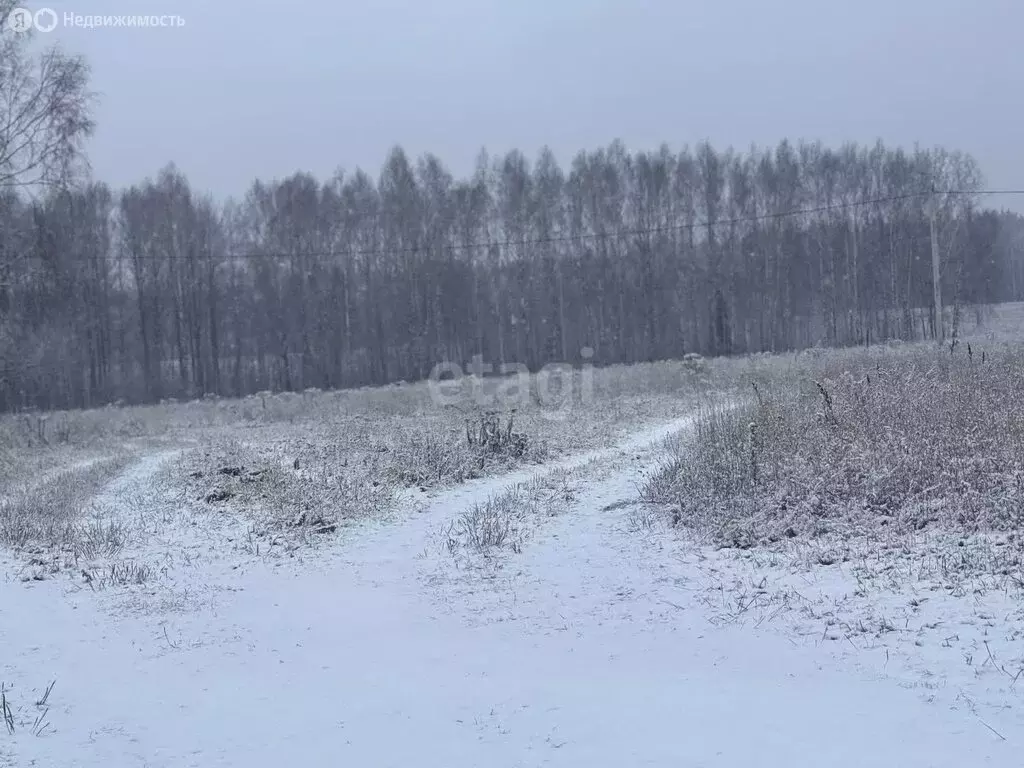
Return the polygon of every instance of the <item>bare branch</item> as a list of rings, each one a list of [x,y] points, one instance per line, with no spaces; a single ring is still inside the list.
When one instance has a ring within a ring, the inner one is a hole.
[[[0,29],[0,188],[23,188],[65,186],[71,183],[84,163],[83,144],[95,129],[91,114],[95,96],[88,88],[90,69],[83,57],[64,53],[56,44],[34,55],[29,47],[32,38],[30,34],[11,32],[4,24]],[[14,4],[13,0],[0,0],[0,23],[5,21]]]

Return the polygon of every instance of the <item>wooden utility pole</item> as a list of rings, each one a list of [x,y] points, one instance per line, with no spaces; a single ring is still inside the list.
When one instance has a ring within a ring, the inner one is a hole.
[[[939,245],[936,221],[938,202],[937,192],[933,189],[930,210],[930,230],[932,265],[932,276],[933,282],[935,337],[940,343],[944,341],[944,325],[943,321],[941,283]]]
[[[849,222],[852,256],[853,298],[855,317],[852,331],[854,343],[860,343],[863,321],[859,293],[859,249],[857,227],[857,215],[855,207],[850,207]]]

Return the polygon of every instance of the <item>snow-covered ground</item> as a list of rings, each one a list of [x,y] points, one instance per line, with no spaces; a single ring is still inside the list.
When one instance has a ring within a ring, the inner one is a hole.
[[[662,458],[659,439],[687,426],[680,420],[605,451],[408,501],[405,515],[378,524],[362,524],[295,558],[260,559],[222,545],[242,535],[227,522],[208,529],[168,515],[148,545],[167,564],[150,584],[95,590],[64,575],[43,581],[0,581],[0,675],[17,729],[11,736],[0,726],[0,766],[182,766],[558,766],[1020,766],[1024,726],[1012,658],[1020,655],[1015,600],[989,593],[922,601],[912,610],[903,594],[855,596],[857,584],[839,568],[798,574],[703,550],[656,526],[648,528],[635,503],[639,478]],[[541,516],[521,553],[452,557],[443,537],[447,522],[504,487],[573,468],[571,501],[556,517]],[[160,454],[129,469],[98,504],[109,515],[157,501],[148,484],[167,455]],[[895,615],[904,608],[907,622],[888,631],[852,633],[835,616]],[[45,707],[34,705],[55,679]]]

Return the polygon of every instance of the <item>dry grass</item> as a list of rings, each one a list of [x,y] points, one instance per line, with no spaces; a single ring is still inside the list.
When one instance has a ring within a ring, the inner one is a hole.
[[[426,383],[332,392],[265,393],[234,400],[211,398],[189,402],[0,417],[0,498],[6,498],[0,541],[8,546],[66,546],[72,519],[83,551],[117,548],[118,531],[83,529],[81,508],[120,462],[97,465],[94,474],[59,482],[52,499],[19,491],[24,478],[103,454],[151,453],[153,446],[186,446],[187,452],[160,480],[203,514],[236,513],[250,522],[253,539],[270,540],[296,533],[303,539],[333,530],[338,524],[387,511],[402,487],[446,486],[606,445],[632,431],[691,412],[705,395],[744,392],[749,403],[734,412],[709,412],[699,421],[695,447],[681,444],[676,465],[650,480],[648,496],[676,504],[678,520],[720,542],[745,547],[792,538],[838,536],[859,528],[866,516],[899,531],[957,518],[960,530],[1011,530],[1018,520],[1013,476],[1018,444],[1016,352],[987,343],[985,362],[967,359],[964,344],[952,357],[910,346],[851,351],[705,361],[697,359],[575,371],[552,400],[533,376],[526,397],[507,398],[509,379],[476,379],[458,402],[439,405]],[[482,406],[471,393],[474,388],[492,399]],[[239,468],[238,475],[220,475],[225,466]]]
[[[403,428],[420,426],[419,433],[465,433],[466,420],[477,421],[487,410],[500,412],[503,419],[515,411],[516,429],[536,442],[545,442],[556,452],[574,448],[581,440],[598,442],[611,430],[619,430],[637,420],[659,420],[666,406],[680,410],[680,402],[730,378],[716,373],[736,366],[726,360],[708,367],[690,362],[665,362],[594,369],[589,380],[578,369],[560,394],[543,396],[535,376],[528,396],[503,397],[504,378],[484,378],[479,389],[489,401],[478,404],[468,384],[454,403],[444,407],[434,401],[427,383],[336,391],[309,390],[303,393],[263,393],[239,399],[209,398],[186,402],[168,402],[151,406],[109,407],[80,411],[0,416],[0,444],[9,454],[56,449],[63,446],[70,450],[149,439],[179,443],[217,431],[317,426],[346,428],[354,419],[389,420]],[[589,438],[590,426],[601,430],[603,434]]]
[[[394,495],[394,486],[373,479],[379,472],[379,455],[370,443],[351,466],[345,440],[331,441],[308,440],[303,444],[284,439],[264,442],[224,442],[208,448],[187,453],[165,472],[172,484],[183,485],[187,493],[184,502],[202,514],[219,515],[229,511],[250,520],[254,551],[264,541],[264,551],[277,542],[335,532],[340,522],[365,518],[381,511],[389,505]]]
[[[521,551],[524,533],[523,526],[527,517],[534,513],[535,503],[526,493],[522,486],[515,486],[503,492],[490,497],[484,502],[473,505],[451,522],[447,532],[448,549],[453,552],[461,548],[482,551],[507,547],[516,552]]]
[[[913,344],[807,355],[755,363],[746,377],[751,396],[739,409],[704,411],[692,439],[679,442],[674,460],[646,482],[646,499],[669,505],[674,520],[721,546],[744,548],[772,546],[786,541],[819,542],[818,559],[826,563],[848,558],[855,541],[866,539],[892,546],[912,547],[911,539],[950,537],[954,552],[947,553],[945,567],[1020,570],[1023,549],[1018,534],[1024,515],[1024,349],[1014,345],[987,345],[984,350],[962,343],[953,350]],[[955,557],[959,552],[998,552],[998,557]],[[970,537],[1000,537],[998,546],[979,544]]]
[[[446,486],[597,447],[646,424],[664,421],[688,411],[698,395],[717,378],[701,361],[595,368],[587,379],[579,369],[560,386],[543,388],[534,376],[525,394],[508,399],[508,378],[485,378],[463,388],[463,398],[442,405],[426,383],[330,392],[264,393],[240,399],[207,399],[134,407],[114,406],[84,411],[0,416],[0,498],[6,498],[0,530],[0,544],[20,548],[69,548],[91,557],[107,541],[108,560],[126,531],[84,529],[81,523],[85,503],[125,462],[108,462],[61,480],[49,495],[24,492],[24,479],[116,454],[146,455],[167,447],[186,448],[182,458],[159,477],[159,485],[201,515],[219,515],[227,510],[249,522],[253,551],[270,542],[314,537],[348,521],[386,512],[402,488]],[[224,467],[245,469],[236,476],[219,474]]]
[[[457,557],[465,553],[472,555],[489,555],[499,550],[519,553],[542,519],[556,516],[570,506],[577,496],[579,483],[586,474],[586,470],[577,468],[569,470],[554,470],[538,476],[529,482],[516,484],[488,497],[484,502],[473,504],[448,523],[442,533],[442,540],[449,553]]]
[[[83,569],[81,573],[86,584],[95,591],[112,587],[139,586],[150,582],[155,574],[152,566],[134,560],[113,561],[101,568]]]
[[[0,502],[0,545],[34,554],[60,552],[75,558],[114,554],[124,546],[126,530],[118,524],[90,519],[90,502],[107,482],[129,463],[130,457],[123,453],[80,466],[52,472],[44,478],[10,488]]]
[[[56,682],[52,680],[40,695],[34,698],[34,703],[30,705],[17,706],[12,703],[11,689],[4,683],[0,683],[0,721],[9,735],[13,736],[22,731],[36,737],[42,737],[52,732],[53,728],[49,718],[50,707],[49,700]]]
[[[300,395],[263,395],[239,401],[204,401],[191,405],[167,405],[151,410],[152,436],[188,436],[199,443],[173,470],[172,482],[186,489],[189,504],[241,513],[254,522],[254,537],[268,542],[289,534],[306,535],[332,531],[337,524],[383,513],[401,488],[446,486],[599,446],[644,423],[662,421],[687,411],[710,377],[691,363],[662,363],[597,371],[591,400],[580,396],[585,387],[577,380],[567,407],[553,409],[536,400],[502,410],[486,408],[469,401],[441,406],[432,401],[426,384]],[[175,409],[189,428],[171,428],[161,409]],[[237,467],[238,476],[220,470]]]

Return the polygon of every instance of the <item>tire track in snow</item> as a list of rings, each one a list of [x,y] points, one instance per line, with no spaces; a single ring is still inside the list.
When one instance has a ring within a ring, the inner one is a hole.
[[[37,757],[39,764],[88,768],[153,760],[168,768],[201,765],[364,765],[436,768],[538,766],[711,765],[730,768],[818,764],[847,768],[876,764],[958,768],[964,765],[1016,766],[1019,752],[988,734],[956,712],[922,708],[913,693],[836,668],[829,655],[733,626],[713,629],[699,603],[688,598],[678,570],[660,567],[656,544],[622,535],[623,511],[600,511],[629,492],[651,444],[692,423],[683,418],[601,451],[471,484],[438,495],[407,518],[350,530],[318,568],[257,568],[234,574],[236,591],[213,610],[197,610],[175,623],[168,645],[158,616],[113,620],[81,603],[77,611],[58,606],[53,615],[21,616],[42,638],[30,658],[60,679],[56,733],[44,739],[18,741],[19,758]],[[508,560],[505,570],[513,575],[505,602],[475,601],[472,591],[451,595],[449,612],[439,612],[433,598],[456,583],[423,580],[444,556],[427,548],[435,525],[465,505],[540,474],[620,458],[632,465],[586,488],[575,511],[556,519],[522,555]],[[231,636],[231,641],[194,646],[187,640],[205,633]]]

